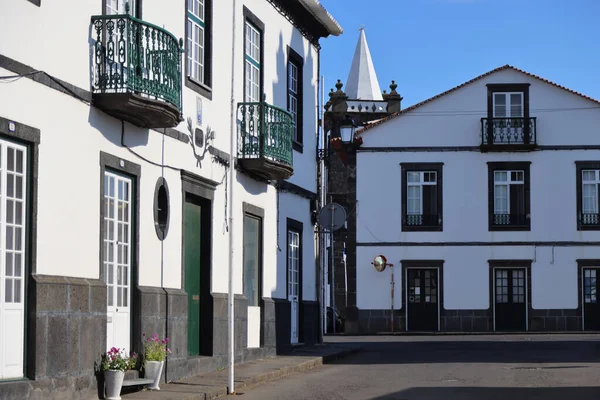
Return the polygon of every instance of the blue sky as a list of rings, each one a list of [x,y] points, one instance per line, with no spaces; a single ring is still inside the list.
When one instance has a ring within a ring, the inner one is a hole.
[[[600,100],[600,0],[320,0],[344,29],[344,33],[338,37],[321,38],[322,50],[321,73],[325,78],[325,95],[338,79],[346,82],[361,23],[366,27],[366,34],[381,90],[388,89],[393,78],[399,86],[397,90],[404,98],[402,105],[406,107],[444,91],[487,71],[506,64],[512,65]]]

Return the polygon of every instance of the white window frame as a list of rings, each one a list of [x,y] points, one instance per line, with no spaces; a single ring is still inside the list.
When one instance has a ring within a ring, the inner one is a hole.
[[[206,0],[187,0],[186,19],[187,39],[186,37],[187,45],[186,53],[187,63],[187,76],[200,83],[207,84],[205,75],[206,61]]]
[[[494,215],[510,215],[510,189],[511,185],[518,185],[516,184],[525,185],[525,170],[494,170]],[[498,193],[497,188],[503,186],[501,187],[507,186],[506,195],[506,208],[505,212],[499,209],[497,200],[498,198]],[[502,173],[506,173],[507,181],[497,179],[498,175]],[[518,179],[518,175],[514,180],[512,174],[515,173],[522,173],[522,179]]]
[[[406,181],[407,193],[406,212],[407,216],[412,215],[423,215],[423,186],[437,185],[437,171],[407,171],[407,176]],[[418,195],[419,205],[419,210],[410,210],[409,205],[411,200],[417,199],[417,197],[409,197],[410,192],[408,189],[410,187],[419,187]],[[434,180],[432,181],[425,181],[425,174],[433,174]],[[411,174],[418,175],[418,181],[412,181],[408,178]]]
[[[524,118],[524,92],[492,92],[492,104],[493,102],[492,108],[493,118]],[[505,99],[505,104],[506,116],[496,116],[496,96],[503,95]],[[511,95],[520,95],[520,104],[521,114],[512,116],[511,101]]]
[[[261,66],[260,62],[261,54],[261,38],[262,32],[247,19],[245,22],[245,89],[244,94],[245,98],[245,102],[260,102],[261,88]]]
[[[288,230],[288,296],[299,296],[299,285],[300,281],[299,277],[300,263],[300,232],[293,230]]]
[[[299,87],[299,77],[300,69],[298,65],[292,60],[288,60],[288,95],[289,111],[292,115],[294,124],[293,129],[293,141],[298,142],[298,129]]]
[[[8,141],[0,140],[0,379],[19,378],[23,376],[25,331],[25,282],[27,274],[26,265],[27,211],[27,189],[28,153],[26,147]],[[12,170],[9,170],[9,164],[8,155],[10,151],[13,155]],[[9,186],[12,182],[13,189],[10,194]],[[19,207],[20,209],[20,224],[19,220]]]
[[[581,200],[582,214],[598,214],[599,212],[598,186],[600,183],[600,170],[594,169],[582,169],[581,174],[582,181],[581,196]],[[592,186],[594,195],[593,208],[592,210],[586,209],[585,202],[586,197],[584,189],[586,185]],[[585,179],[585,172],[594,172],[594,179]]]

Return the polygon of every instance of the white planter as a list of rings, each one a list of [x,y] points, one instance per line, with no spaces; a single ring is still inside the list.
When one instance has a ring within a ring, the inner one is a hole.
[[[105,400],[121,400],[120,394],[124,378],[124,371],[114,370],[108,370],[104,372],[105,388]]]
[[[145,361],[145,378],[154,380],[152,384],[148,386],[148,389],[155,390],[160,390],[159,386],[159,382],[161,377],[164,361]]]

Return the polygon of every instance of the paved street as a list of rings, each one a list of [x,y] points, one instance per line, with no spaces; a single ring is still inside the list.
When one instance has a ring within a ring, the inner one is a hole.
[[[335,341],[354,343],[360,342],[364,348],[362,352],[307,372],[294,375],[275,382],[244,391],[243,400],[265,399],[332,400],[338,399],[409,400],[450,400],[461,399],[476,400],[557,399],[596,400],[600,398],[600,335],[517,335],[491,336],[445,336],[347,337],[335,338]]]

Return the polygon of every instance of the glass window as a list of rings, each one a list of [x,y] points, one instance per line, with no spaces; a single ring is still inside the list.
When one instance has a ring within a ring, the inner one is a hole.
[[[260,252],[261,244],[261,219],[248,215],[244,215],[243,259],[244,273],[243,277],[244,283],[244,294],[248,300],[248,307],[256,307],[260,306],[260,289],[259,274],[261,267],[261,256]]]

